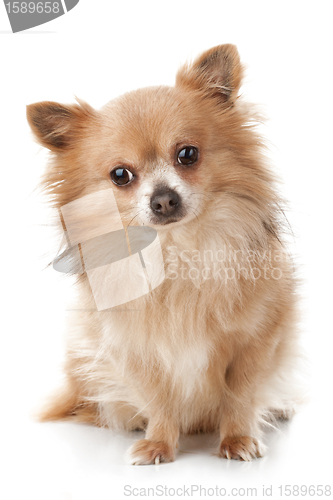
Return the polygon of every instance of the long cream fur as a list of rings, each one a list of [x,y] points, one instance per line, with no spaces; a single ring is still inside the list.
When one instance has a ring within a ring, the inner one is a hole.
[[[77,298],[72,307],[65,371],[67,384],[41,416],[43,420],[66,418],[129,430],[147,428],[145,439],[137,442],[130,451],[130,462],[145,464],[173,460],[180,433],[220,431],[220,456],[248,460],[264,453],[261,424],[269,413],[286,416],[293,406],[292,378],[298,355],[296,326],[297,318],[296,282],[292,264],[283,242],[283,214],[273,175],[264,160],[262,142],[256,131],[256,115],[238,95],[242,77],[242,69],[236,47],[223,44],[204,53],[195,62],[180,69],[174,87],[147,88],[124,95],[97,111],[81,101],[71,107],[48,102],[28,106],[28,120],[39,142],[53,152],[43,183],[57,209],[71,201],[98,190],[113,188],[124,225],[146,225],[147,210],[138,211],[146,187],[161,179],[178,179],[185,192],[190,191],[195,209],[185,220],[157,228],[164,255],[166,278],[160,286],[145,296],[120,306],[98,312],[85,274],[79,276],[77,282]],[[202,154],[197,166],[180,171],[170,160],[174,145],[183,142],[198,145]],[[121,161],[138,170],[138,182],[126,188],[113,186],[108,172]]]

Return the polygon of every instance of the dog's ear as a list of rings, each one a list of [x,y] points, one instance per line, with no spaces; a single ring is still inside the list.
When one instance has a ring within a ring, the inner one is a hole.
[[[182,67],[178,72],[176,78],[176,86],[180,86],[189,88],[203,92],[205,96],[214,97],[220,101],[218,102],[231,104],[235,100],[242,81],[243,71],[236,45],[227,44],[217,46],[205,52],[196,59],[192,64],[188,64]]]
[[[95,110],[82,101],[78,100],[78,104],[70,105],[62,105],[55,102],[41,102],[33,104],[27,106],[27,119],[34,134],[39,142],[48,149],[58,152],[73,148],[82,137],[84,131],[88,125],[96,116]]]

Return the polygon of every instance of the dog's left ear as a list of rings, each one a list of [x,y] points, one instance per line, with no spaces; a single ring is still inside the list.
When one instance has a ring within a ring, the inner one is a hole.
[[[194,61],[193,64],[183,66],[178,72],[176,78],[176,86],[186,87],[203,92],[205,96],[217,98],[219,102],[231,104],[235,100],[242,81],[243,71],[238,52],[236,46],[231,44],[225,44],[213,48],[205,52]]]
[[[32,130],[36,138],[40,144],[54,152],[60,153],[74,147],[83,137],[86,129],[96,118],[96,111],[86,103],[78,99],[76,104],[68,105],[64,105],[54,102],[46,101],[28,105],[27,108],[27,119]]]

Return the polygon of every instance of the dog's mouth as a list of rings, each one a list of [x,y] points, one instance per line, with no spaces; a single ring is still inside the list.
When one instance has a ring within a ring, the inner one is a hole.
[[[169,227],[183,222],[183,218],[169,218],[171,219],[161,220],[156,219],[158,220],[153,219],[149,221],[148,225],[154,227],[154,228],[158,228]]]
[[[148,225],[153,227],[162,229],[164,227],[168,227],[178,226],[184,224],[185,224],[189,221],[194,218],[194,214],[192,217],[190,213],[182,213],[178,215],[171,217],[172,216],[166,217],[151,217],[148,223]]]
[[[158,224],[161,225],[168,225],[173,223],[178,222],[182,220],[182,218],[173,218],[171,219],[167,219],[164,221],[159,221]]]
[[[171,228],[185,224],[193,219],[199,215],[199,210],[191,210],[192,206],[189,207],[185,204],[179,202],[176,207],[171,210],[165,211],[170,213],[163,213],[162,210],[153,210],[151,207],[141,210],[139,217],[136,221],[140,224],[150,226],[157,229],[167,228]]]
[[[168,226],[174,224],[179,223],[183,221],[187,218],[186,216],[187,214],[183,207],[180,208],[173,213],[168,215],[158,214],[158,215],[152,212],[150,215],[150,222],[152,225],[161,227],[162,226]]]

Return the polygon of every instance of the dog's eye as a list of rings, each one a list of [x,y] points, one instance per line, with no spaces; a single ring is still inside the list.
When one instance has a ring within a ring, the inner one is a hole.
[[[125,168],[119,167],[118,167],[111,171],[110,176],[113,183],[119,186],[123,186],[128,184],[133,180],[134,176],[131,171]]]
[[[195,163],[197,161],[198,157],[198,149],[192,146],[186,146],[178,152],[178,163],[182,164],[183,165],[191,165]]]

